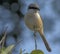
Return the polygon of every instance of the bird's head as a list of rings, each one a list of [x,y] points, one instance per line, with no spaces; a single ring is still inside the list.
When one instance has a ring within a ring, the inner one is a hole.
[[[33,3],[28,6],[28,10],[39,11],[40,10],[39,6],[35,3]]]

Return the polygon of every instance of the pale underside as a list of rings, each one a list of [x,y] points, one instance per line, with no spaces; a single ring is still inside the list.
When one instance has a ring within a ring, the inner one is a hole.
[[[25,22],[27,26],[29,29],[39,31],[37,30],[43,31],[43,25],[42,20],[39,14],[40,13],[27,13],[24,18],[25,20]]]

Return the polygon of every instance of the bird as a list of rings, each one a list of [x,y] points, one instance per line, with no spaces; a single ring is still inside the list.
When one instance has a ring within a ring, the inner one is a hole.
[[[39,13],[40,9],[38,5],[39,4],[34,3],[30,3],[32,4],[29,4],[27,11],[24,17],[24,20],[26,25],[30,30],[35,31],[39,33],[45,45],[46,49],[50,52],[51,52],[51,49],[45,37],[43,30],[43,22],[40,14]]]

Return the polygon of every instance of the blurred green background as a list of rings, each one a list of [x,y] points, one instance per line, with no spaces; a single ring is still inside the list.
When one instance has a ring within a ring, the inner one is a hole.
[[[35,45],[34,41],[33,32],[27,28],[24,22],[24,15],[26,14],[27,10],[29,4],[33,3],[37,3],[39,5],[40,9],[40,14],[43,20],[44,26],[44,31],[46,38],[47,39],[50,46],[52,50],[52,52],[48,52],[45,47],[43,42],[38,33],[37,34],[37,38],[36,36],[37,42],[37,48],[41,50],[46,54],[59,54],[60,52],[60,0],[0,0],[0,41],[5,28],[8,27],[7,30],[7,35],[6,40],[4,45],[7,46],[12,45],[10,44],[15,44],[20,40],[22,40],[19,45],[18,43],[17,45],[12,52],[12,54],[19,54],[21,47],[23,51],[25,48],[25,52],[24,50],[23,54],[26,52],[30,52],[29,53],[33,50],[35,49],[35,46],[34,43]]]

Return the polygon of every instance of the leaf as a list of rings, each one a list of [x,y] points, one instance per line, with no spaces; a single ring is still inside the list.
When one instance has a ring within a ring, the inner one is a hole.
[[[33,54],[44,54],[43,51],[39,50],[34,50],[30,53]]]
[[[0,53],[2,54],[7,54],[12,51],[12,50],[14,46],[15,45],[12,45],[8,46],[5,50]]]

